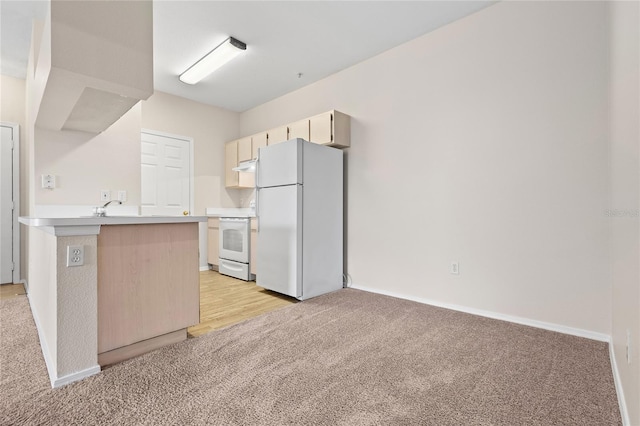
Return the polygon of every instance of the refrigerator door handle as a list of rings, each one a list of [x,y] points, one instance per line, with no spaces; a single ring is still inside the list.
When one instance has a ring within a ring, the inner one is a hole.
[[[260,231],[259,204],[260,206],[259,199],[260,186],[259,183],[259,175],[260,149],[258,149],[258,153],[255,160],[255,183],[256,193],[255,198],[256,204],[255,202],[256,216],[256,232],[259,233]]]
[[[255,197],[256,201],[256,232],[259,233],[260,231],[260,224],[259,207],[260,203],[259,202],[259,198],[260,188],[256,186],[256,193]]]
[[[258,153],[255,160],[255,180],[254,178],[256,190],[260,188],[259,181],[259,167],[260,153],[260,149],[258,149]]]

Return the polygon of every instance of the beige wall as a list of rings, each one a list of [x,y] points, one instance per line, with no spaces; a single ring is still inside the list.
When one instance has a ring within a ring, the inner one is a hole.
[[[206,207],[234,207],[236,194],[233,190],[224,190],[224,143],[238,137],[239,123],[239,114],[234,112],[196,102],[161,92],[156,92],[147,100],[142,102],[142,128],[183,136],[194,138],[194,172],[195,180],[194,187],[195,215],[204,215]]]
[[[640,34],[639,29],[640,17],[639,4],[635,2],[611,2],[611,125],[610,129],[611,151],[611,193],[610,208],[613,213],[610,220],[612,236],[611,249],[613,284],[612,334],[615,357],[627,406],[629,425],[640,425],[640,276],[639,265],[640,253],[639,246],[640,232],[638,212],[640,207],[639,155],[640,133],[640,89],[639,85],[640,67]],[[627,359],[627,331],[631,340],[631,363]]]
[[[26,122],[25,113],[25,80],[3,75],[0,75],[0,121],[16,123],[20,125],[21,133],[23,130]]]
[[[35,128],[34,173],[36,181],[35,189],[35,205],[96,205],[103,204],[100,199],[100,190],[111,190],[115,199],[117,190],[127,190],[127,204],[135,206],[140,204],[140,106],[139,103],[105,131],[95,136],[83,132],[65,131],[55,131]],[[56,188],[52,190],[42,188],[38,181],[42,174],[51,174],[56,176]]]
[[[204,215],[207,207],[235,207],[240,203],[241,191],[235,190],[227,190],[224,186],[224,143],[238,137],[239,125],[239,114],[234,112],[196,102],[161,92],[155,92],[148,100],[142,102],[142,128],[182,136],[194,138],[194,215]],[[208,252],[206,223],[201,223],[199,228],[200,254],[200,269],[208,269],[207,258]]]
[[[52,385],[58,386],[74,374],[86,370],[100,371],[97,365],[97,271],[97,257],[96,253],[97,239],[95,235],[57,237],[39,229],[34,229],[29,233],[31,252],[29,279],[29,300],[34,319],[38,327],[43,352]],[[85,265],[80,268],[66,268],[66,249],[67,245],[83,245],[85,249]]]
[[[241,114],[241,134],[249,134],[334,108],[352,116],[352,145],[347,156],[347,271],[354,285],[373,290],[549,323],[609,335],[611,318],[607,222],[603,213],[608,201],[607,92],[607,7],[605,3],[541,2],[502,2],[297,91]],[[450,261],[460,261],[460,276],[448,273]]]

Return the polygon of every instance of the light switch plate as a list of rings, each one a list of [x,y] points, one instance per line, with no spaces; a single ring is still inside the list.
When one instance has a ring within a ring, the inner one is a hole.
[[[54,189],[56,185],[56,180],[54,175],[43,175],[41,176],[42,182],[42,188],[49,189]]]

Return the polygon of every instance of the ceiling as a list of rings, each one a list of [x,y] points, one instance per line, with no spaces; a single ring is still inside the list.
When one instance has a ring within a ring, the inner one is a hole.
[[[157,90],[231,110],[241,112],[314,82],[495,3],[491,1],[234,1],[155,0],[154,5],[154,86]],[[25,78],[30,39],[32,18],[44,19],[48,7],[45,1],[16,1],[0,0],[0,73],[21,78]],[[178,75],[229,36],[233,36],[247,44],[247,52],[192,87],[179,81]]]

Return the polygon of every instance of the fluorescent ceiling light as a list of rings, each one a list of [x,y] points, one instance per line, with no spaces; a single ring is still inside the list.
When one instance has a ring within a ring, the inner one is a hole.
[[[202,58],[180,75],[179,79],[183,82],[189,84],[195,84],[205,77],[213,72],[237,56],[237,55],[246,50],[246,44],[232,37],[230,37],[223,42]]]

